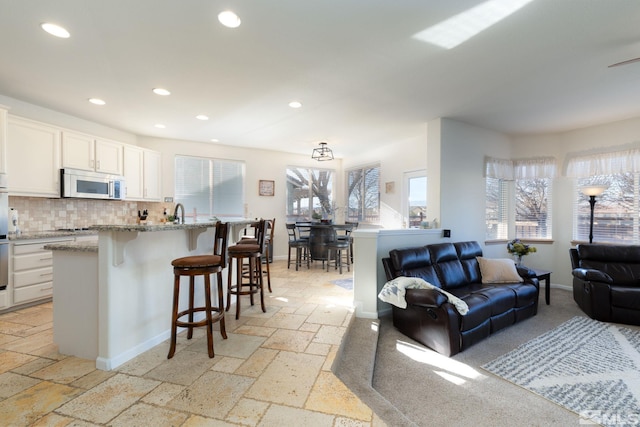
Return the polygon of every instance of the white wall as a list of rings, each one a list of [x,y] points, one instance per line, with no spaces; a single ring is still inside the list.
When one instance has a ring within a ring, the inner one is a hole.
[[[381,218],[384,228],[399,228],[403,227],[402,209],[403,205],[402,192],[404,173],[427,168],[427,125],[424,125],[424,133],[409,139],[393,141],[383,147],[370,150],[365,148],[356,156],[343,159],[343,171],[369,165],[380,164],[380,190]],[[394,182],[394,191],[387,193],[385,187],[386,182]],[[428,205],[428,218],[432,218],[431,212]]]

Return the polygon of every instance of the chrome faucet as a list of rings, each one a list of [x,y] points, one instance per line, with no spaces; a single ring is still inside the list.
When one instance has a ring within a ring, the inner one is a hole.
[[[184,218],[185,212],[184,207],[181,203],[177,203],[175,207],[174,216],[174,218],[178,219],[178,211],[180,207],[181,211],[182,214],[180,218],[180,223],[183,224],[185,223],[185,219]]]

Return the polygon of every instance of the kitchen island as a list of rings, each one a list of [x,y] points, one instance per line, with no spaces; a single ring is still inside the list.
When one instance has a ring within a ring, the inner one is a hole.
[[[205,223],[145,225],[98,225],[89,228],[98,232],[97,242],[89,243],[54,244],[46,247],[53,251],[54,300],[54,342],[58,344],[60,353],[96,360],[96,368],[103,370],[111,370],[169,338],[173,292],[173,275],[172,260],[184,256],[212,253],[215,229],[215,222]],[[196,304],[204,302],[202,287],[197,285]],[[229,221],[236,227],[242,227],[248,220]],[[187,305],[185,292],[185,298],[180,305]]]

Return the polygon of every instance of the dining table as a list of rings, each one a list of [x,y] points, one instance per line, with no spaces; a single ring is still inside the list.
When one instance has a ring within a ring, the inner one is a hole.
[[[340,233],[340,230],[350,230],[354,227],[349,224],[317,223],[313,222],[309,223],[306,222],[302,223],[297,223],[298,235],[302,238],[309,237],[309,249],[311,260],[314,261],[318,260],[323,262],[328,260],[328,253],[327,244],[335,239],[337,233]]]

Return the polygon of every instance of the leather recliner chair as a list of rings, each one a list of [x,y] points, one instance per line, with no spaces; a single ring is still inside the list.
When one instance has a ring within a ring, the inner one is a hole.
[[[595,244],[581,244],[569,251],[572,260],[573,290],[574,299],[580,308],[591,318],[601,321],[636,325],[640,325],[640,246]]]

